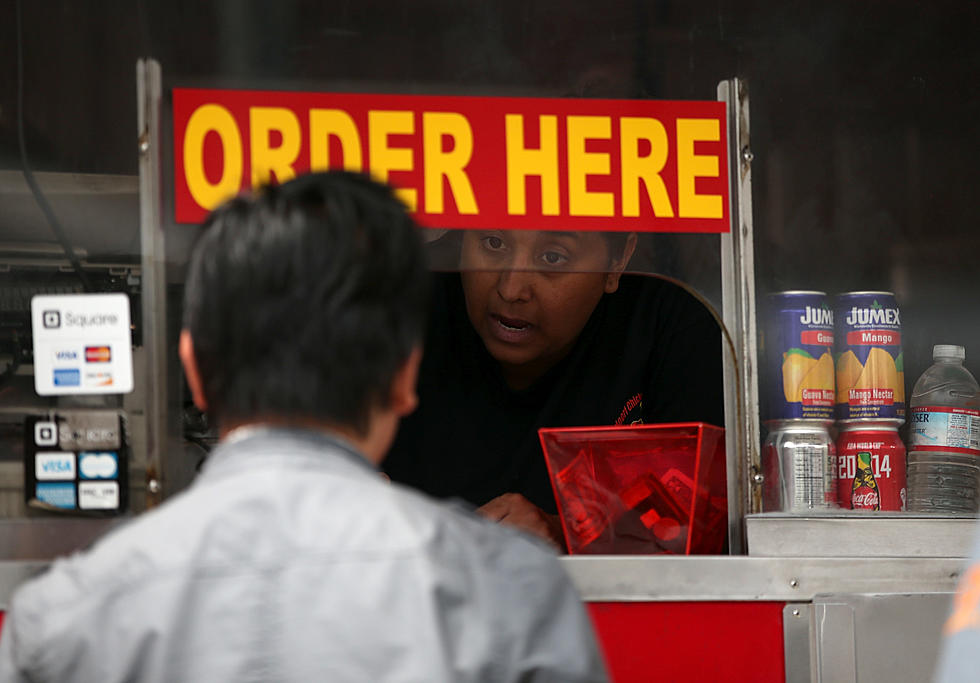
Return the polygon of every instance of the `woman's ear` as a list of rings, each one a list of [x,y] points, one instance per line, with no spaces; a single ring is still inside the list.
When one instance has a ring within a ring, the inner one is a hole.
[[[618,257],[614,257],[610,264],[610,269],[607,275],[604,290],[605,292],[610,294],[615,292],[618,288],[619,281],[621,275],[628,265],[635,251],[637,243],[637,235],[635,232],[628,235],[622,252]]]

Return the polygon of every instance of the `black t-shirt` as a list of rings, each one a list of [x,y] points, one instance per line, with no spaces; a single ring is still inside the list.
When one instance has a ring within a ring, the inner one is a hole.
[[[548,513],[557,511],[537,432],[540,427],[554,427],[698,421],[723,426],[721,335],[718,325],[701,303],[681,288],[659,278],[623,275],[617,292],[603,296],[568,356],[526,390],[515,391],[507,387],[497,362],[489,355],[467,316],[459,274],[455,273],[435,276],[433,303],[418,387],[419,409],[403,420],[395,442],[383,466],[391,478],[439,497],[460,497],[479,507],[504,492],[518,492]]]

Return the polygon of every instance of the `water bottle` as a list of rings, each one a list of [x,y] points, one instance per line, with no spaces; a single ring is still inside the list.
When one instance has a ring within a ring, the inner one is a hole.
[[[933,349],[934,364],[923,373],[914,385],[910,403],[910,442],[908,456],[908,509],[913,512],[977,512],[980,497],[980,386],[963,364],[965,353],[963,346],[937,345]]]

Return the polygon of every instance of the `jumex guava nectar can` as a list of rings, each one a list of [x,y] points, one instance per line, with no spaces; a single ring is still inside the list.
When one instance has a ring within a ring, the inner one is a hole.
[[[769,420],[799,420],[833,422],[835,386],[833,355],[834,343],[834,313],[828,304],[827,296],[824,292],[810,291],[787,291],[770,294],[768,298],[767,326],[764,339],[768,368]]]
[[[904,422],[906,414],[905,383],[900,312],[893,293],[868,291],[839,294],[835,306],[837,352],[836,363],[836,416],[838,420],[887,420],[899,424]]]

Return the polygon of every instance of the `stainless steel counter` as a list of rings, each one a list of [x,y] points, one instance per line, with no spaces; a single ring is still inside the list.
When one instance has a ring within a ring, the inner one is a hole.
[[[964,561],[958,558],[873,558],[851,557],[827,558],[819,557],[773,558],[713,556],[688,557],[668,556],[579,556],[562,558],[563,564],[584,599],[590,601],[689,601],[744,600],[808,601],[821,594],[884,594],[949,593],[954,592]]]
[[[971,514],[939,515],[904,513],[869,513],[840,511],[835,513],[807,516],[773,513],[750,515],[745,518],[749,556],[784,557],[899,557],[911,558],[934,557],[963,558],[969,556],[978,527],[977,517]]]

